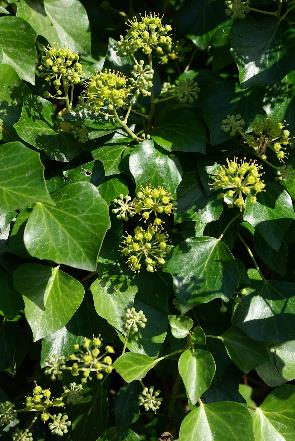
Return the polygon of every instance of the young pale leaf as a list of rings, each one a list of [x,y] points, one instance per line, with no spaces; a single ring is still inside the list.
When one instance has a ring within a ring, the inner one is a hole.
[[[52,196],[55,203],[55,207],[50,206],[40,203],[36,204],[30,216],[25,229],[24,238],[24,242],[27,249],[31,255],[40,259],[48,259],[59,263],[86,270],[93,271],[96,269],[97,257],[106,232],[110,224],[107,204],[102,198],[95,186],[87,182],[78,182],[66,186],[60,190],[56,191]]]
[[[194,112],[184,108],[180,113],[179,108],[175,110],[162,112],[162,113],[156,122],[157,128],[152,133],[151,137],[160,146],[169,151],[198,152],[204,154],[206,149],[206,132],[203,123],[198,120],[198,115]]]
[[[178,370],[185,386],[187,395],[192,403],[192,404],[196,404],[199,399],[202,395],[209,387],[214,377],[215,371],[215,362],[211,353],[202,349],[193,350],[186,349],[181,355],[178,362]]]
[[[295,311],[295,284],[282,281],[273,281],[266,280],[262,281],[253,281],[252,284],[254,291],[241,299],[234,312],[232,323],[237,326],[251,338],[257,341],[278,343],[294,339],[295,337],[294,321]]]
[[[88,54],[91,52],[91,41],[89,20],[85,8],[79,0],[44,0],[44,6],[46,13],[55,29],[59,39],[58,43],[64,47],[69,47],[71,50]]]
[[[122,355],[117,359],[113,365],[116,370],[127,383],[129,383],[136,380],[140,380],[145,377],[148,372],[161,360],[159,359],[155,359],[148,356],[144,354],[140,354],[129,352]]]
[[[254,432],[255,436],[255,441],[268,441],[272,440],[279,441],[294,441],[295,425],[295,387],[292,385],[285,385],[276,389],[268,395],[260,407],[259,406],[252,415]]]
[[[280,21],[278,17],[264,17],[259,20],[248,17],[244,20],[237,20],[233,27],[231,36],[232,52],[237,64],[239,71],[240,82],[246,87],[253,86],[262,86],[268,84],[272,84],[280,80],[291,70],[295,67],[294,60],[290,56],[286,61],[286,52],[288,45],[290,51],[294,50],[291,33],[283,35],[286,31]]]
[[[0,154],[0,213],[4,213],[13,210],[31,206],[34,202],[53,203],[53,202],[47,190],[43,172],[44,168],[40,160],[39,154],[24,146],[22,143],[16,141],[1,145]]]
[[[37,60],[37,55],[35,46],[36,38],[36,34],[29,24],[24,20],[18,17],[10,16],[5,17],[0,17],[0,64],[7,64],[13,67],[20,77],[31,84],[35,84],[35,67]]]
[[[185,338],[189,333],[194,324],[194,322],[191,318],[184,316],[169,315],[168,318],[171,329],[171,332],[174,337],[180,339]]]
[[[84,295],[84,288],[77,280],[62,271],[57,267],[53,268],[48,266],[37,264],[24,264],[17,269],[14,274],[14,284],[19,293],[23,296],[25,307],[25,316],[32,330],[35,341],[40,339],[62,328],[70,320],[81,303]]]
[[[165,271],[169,273],[173,276],[174,288],[182,313],[189,311],[196,305],[209,302],[216,298],[221,298],[226,301],[233,295],[235,290],[238,285],[238,275],[235,260],[227,246],[218,239],[211,237],[200,237],[198,238],[188,239],[175,248],[165,267]]]
[[[223,333],[222,338],[227,351],[229,356],[232,360],[243,372],[247,373],[251,370],[264,363],[268,358],[266,349],[264,345],[252,340],[237,328],[232,327]]]
[[[197,408],[191,411],[184,419],[180,428],[180,432],[179,441],[254,441],[252,423],[250,413],[244,405],[234,402],[217,402],[208,405],[202,404]]]
[[[176,164],[174,160],[170,158],[168,154],[164,154],[155,148],[152,141],[144,141],[132,150],[129,160],[129,165],[130,171],[134,178],[137,188],[141,186],[141,185],[162,186],[173,194],[175,193],[178,186],[181,181],[181,172],[178,164]]]
[[[281,246],[285,234],[292,220],[295,220],[295,216],[291,196],[281,186],[275,183],[267,183],[267,190],[259,195],[255,204],[251,203],[249,199],[246,200],[246,205],[244,215],[244,220],[250,223],[261,235],[264,239],[274,250],[278,251]]]

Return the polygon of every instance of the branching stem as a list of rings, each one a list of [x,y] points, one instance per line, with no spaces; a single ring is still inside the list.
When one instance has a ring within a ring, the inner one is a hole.
[[[250,248],[241,235],[239,234],[238,236],[241,242],[242,242],[246,249],[251,259],[255,266],[255,267],[259,273],[262,279],[265,280],[265,279],[257,262]]]

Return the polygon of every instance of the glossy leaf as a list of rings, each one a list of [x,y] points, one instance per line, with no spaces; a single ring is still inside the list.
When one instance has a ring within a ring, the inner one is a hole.
[[[267,352],[265,346],[251,339],[238,329],[231,326],[226,332],[222,334],[222,339],[223,341],[229,356],[232,360],[243,372],[247,373],[254,368],[264,363],[267,359]]]
[[[49,203],[53,203],[47,190],[43,172],[44,168],[40,160],[39,154],[27,148],[21,143],[16,141],[2,145],[0,151],[0,212],[3,213],[13,210],[30,206],[35,202]]]
[[[14,275],[14,283],[17,290],[23,297],[25,305],[25,316],[32,330],[35,341],[40,339],[63,327],[72,317],[82,301],[84,294],[84,288],[77,280],[62,271],[57,267],[53,268],[48,266],[36,264],[24,264],[17,269]]]
[[[209,387],[213,379],[215,372],[215,364],[214,359],[211,353],[203,349],[192,350],[186,349],[181,355],[178,362],[178,370],[185,386],[186,392],[192,404],[196,404],[199,399],[202,395]]]
[[[293,326],[295,313],[295,284],[283,281],[269,281],[265,280],[252,282],[254,291],[241,299],[234,312],[233,319],[233,324],[237,326],[251,338],[260,341],[278,343],[294,339],[295,337],[295,331]]]
[[[0,64],[8,64],[15,69],[19,77],[32,84],[35,84],[35,67],[37,60],[37,55],[35,46],[36,34],[29,24],[24,20],[18,17],[8,16],[0,17]]]
[[[140,391],[140,386],[138,382],[134,382],[132,383],[123,385],[120,389],[117,395],[115,400],[114,407],[115,418],[116,424],[121,430],[129,426],[139,418],[139,411],[138,398]]]
[[[172,335],[174,337],[179,339],[184,338],[189,334],[189,332],[193,326],[194,322],[191,318],[184,316],[169,315],[168,317]]]
[[[201,404],[201,406],[192,410],[184,419],[180,428],[180,432],[179,441],[254,441],[251,418],[250,413],[244,405],[233,402],[218,402],[210,404]]]
[[[169,191],[174,194],[181,180],[181,175],[180,166],[166,154],[162,153],[154,147],[153,141],[143,141],[138,147],[134,148],[129,159],[129,167],[132,175],[133,175],[137,188],[143,185],[162,186]]]
[[[183,313],[191,309],[196,305],[208,302],[216,298],[221,298],[226,301],[232,296],[238,284],[238,278],[235,260],[226,245],[218,239],[211,237],[198,237],[200,238],[188,239],[175,248],[165,267],[165,271],[169,273],[173,276],[174,289],[176,294],[177,299]]]
[[[122,355],[117,359],[113,365],[115,369],[124,380],[128,383],[137,380],[143,379],[146,375],[160,360],[152,358],[144,354],[138,354],[129,352]]]
[[[97,149],[92,151],[93,158],[102,162],[105,172],[105,176],[110,176],[115,174],[119,174],[121,170],[121,164],[125,153],[129,151],[129,149],[126,145],[122,144],[107,144]]]
[[[276,389],[268,395],[260,407],[252,414],[254,431],[255,437],[255,441],[267,441],[271,440],[288,441],[293,441],[294,437],[295,429],[295,387],[291,385],[285,385]]]

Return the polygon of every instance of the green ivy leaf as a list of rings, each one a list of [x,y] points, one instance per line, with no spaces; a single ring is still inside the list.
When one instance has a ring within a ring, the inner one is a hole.
[[[194,322],[191,318],[181,315],[182,316],[170,315],[169,314],[168,318],[171,329],[171,332],[174,338],[180,339],[184,338],[188,335],[194,324]]]
[[[295,220],[295,215],[291,198],[287,191],[277,184],[268,182],[266,191],[258,195],[256,204],[251,203],[251,201],[247,199],[244,215],[244,220],[251,224],[260,233],[263,238],[274,250],[278,251],[281,246],[285,234],[292,220]]]
[[[17,141],[1,145],[0,154],[0,212],[2,213],[30,206],[35,202],[52,203],[52,200],[47,190],[43,172],[44,168],[40,160],[39,154],[26,147],[21,143]]]
[[[40,339],[61,328],[68,323],[81,303],[84,295],[84,288],[77,280],[62,271],[57,267],[53,268],[48,266],[37,264],[24,264],[17,269],[14,274],[14,283],[17,290],[23,297],[25,305],[25,316],[32,330],[35,341]]]
[[[226,245],[218,239],[211,237],[198,237],[200,238],[188,239],[174,249],[172,255],[167,262],[164,270],[173,276],[174,288],[182,313],[189,311],[196,305],[209,302],[216,298],[221,298],[226,301],[233,295],[235,290],[238,285],[238,274],[235,261],[231,253]]]
[[[115,369],[124,380],[125,382],[130,383],[133,381],[143,379],[146,375],[160,360],[152,358],[144,354],[140,354],[129,352],[122,355],[117,359],[113,365]]]
[[[136,382],[129,384],[124,384],[120,389],[115,399],[114,407],[114,411],[116,424],[121,430],[127,428],[134,422],[139,418],[139,411],[138,398],[140,391],[140,386],[138,382]]]
[[[81,151],[81,146],[71,134],[62,132],[57,128],[55,115],[56,109],[54,105],[40,96],[29,95],[24,101],[21,116],[19,120],[14,126],[18,135],[26,142],[36,148],[45,152],[50,159],[66,162],[77,156]]]
[[[60,190],[56,191],[52,196],[55,203],[55,207],[50,206],[40,203],[36,204],[30,216],[25,229],[24,238],[24,242],[27,249],[31,255],[40,259],[48,259],[77,268],[93,271],[96,269],[97,256],[106,232],[110,225],[107,205],[100,195],[97,189],[91,184],[87,182],[78,182],[66,186]]]
[[[205,350],[200,349],[194,350],[186,349],[181,355],[178,362],[178,367],[179,373],[184,383],[187,395],[192,403],[192,404],[196,404],[199,399],[202,395],[209,387],[214,377],[215,371],[215,362],[211,353]]]
[[[254,432],[255,436],[255,441],[268,441],[272,440],[289,441],[293,441],[295,430],[295,387],[291,385],[285,385],[276,389],[268,395],[260,407],[258,407],[252,415]]]
[[[36,34],[29,24],[24,20],[18,17],[10,16],[0,17],[0,64],[7,64],[13,67],[19,76],[19,77],[32,84],[35,84],[35,66],[37,62],[37,55],[35,46],[36,38]]]
[[[97,149],[92,151],[91,153],[94,159],[102,162],[105,172],[105,176],[110,176],[115,174],[119,174],[122,170],[121,169],[121,164],[122,160],[126,153],[130,151],[130,148],[125,145],[127,144],[105,144]]]
[[[204,154],[206,149],[206,133],[205,126],[198,119],[198,115],[190,109],[176,109],[170,110],[165,109],[158,117],[155,123],[156,128],[153,131],[151,137],[160,146],[169,151],[198,152]]]
[[[285,341],[295,339],[294,321],[295,313],[295,284],[283,281],[276,281],[264,280],[262,281],[251,281],[254,291],[241,299],[234,312],[233,317],[233,324],[237,326],[251,338],[255,340],[267,342],[279,343]]]
[[[247,373],[261,364],[263,364],[267,359],[267,352],[265,346],[251,339],[238,329],[233,327],[231,327],[221,335],[223,341],[229,356],[234,363],[244,372]]]
[[[10,319],[14,318],[19,311],[23,308],[23,302],[21,297],[18,292],[14,289],[12,278],[9,272],[0,264],[0,284],[1,288],[0,305],[0,315],[3,315],[5,318]]]
[[[234,402],[217,402],[208,405],[202,404],[197,408],[193,409],[184,419],[180,428],[180,432],[179,441],[254,441],[252,425],[250,413],[244,405]]]
[[[237,20],[233,27],[231,36],[232,52],[237,64],[239,71],[240,82],[246,87],[253,86],[260,86],[274,83],[280,80],[291,70],[295,67],[294,61],[291,57],[287,58],[287,49],[294,50],[293,35],[282,26],[279,18],[271,17],[264,17],[256,20],[248,16],[245,20]]]
[[[88,54],[90,53],[91,45],[90,27],[86,10],[80,1],[76,0],[44,0],[44,6],[46,13],[55,29],[59,39],[59,44],[70,48],[71,50]]]
[[[99,192],[105,201],[109,204],[116,198],[121,194],[126,195],[128,195],[129,191],[127,184],[125,182],[124,178],[120,176],[116,177],[114,177],[104,180],[98,187]]]
[[[132,150],[129,160],[129,165],[130,171],[134,178],[137,188],[141,186],[141,185],[162,186],[173,194],[174,194],[181,180],[181,175],[180,166],[166,154],[164,154],[155,148],[152,141],[144,141]]]
[[[143,438],[138,435],[130,429],[121,431],[121,430],[115,427],[110,427],[112,428],[107,429],[103,434],[97,441],[142,441]]]

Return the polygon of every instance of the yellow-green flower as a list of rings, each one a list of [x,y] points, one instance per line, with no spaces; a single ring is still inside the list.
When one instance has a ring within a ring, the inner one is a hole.
[[[226,0],[225,3],[226,9],[225,11],[227,15],[232,17],[234,19],[243,19],[247,16],[246,15],[250,10],[250,0]]]

